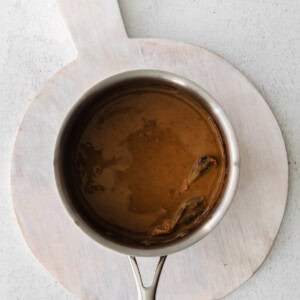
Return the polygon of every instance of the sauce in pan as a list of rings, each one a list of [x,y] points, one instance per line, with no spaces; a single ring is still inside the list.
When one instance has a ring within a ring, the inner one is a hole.
[[[152,245],[170,242],[184,236],[194,230],[208,217],[221,195],[226,178],[226,152],[225,145],[218,127],[208,112],[194,98],[168,86],[142,86],[115,90],[103,96],[97,101],[88,117],[82,121],[82,125],[72,140],[65,161],[69,182],[78,205],[85,215],[102,234],[131,244]]]

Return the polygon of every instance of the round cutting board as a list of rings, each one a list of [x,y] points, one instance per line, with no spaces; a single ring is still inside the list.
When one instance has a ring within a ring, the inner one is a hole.
[[[193,247],[168,257],[159,283],[157,299],[218,299],[225,296],[251,277],[268,255],[278,231],[285,210],[288,184],[288,168],[286,150],[278,124],[263,98],[245,77],[236,69],[219,56],[201,48],[172,41],[141,39],[129,39],[126,34],[116,0],[58,0],[78,50],[77,59],[63,69],[50,80],[33,101],[23,121],[16,141],[12,162],[12,197],[16,215],[26,242],[37,258],[60,283],[81,299],[136,299],[137,293],[127,257],[107,249],[93,241],[77,228],[65,210],[56,189],[53,168],[53,156],[56,137],[63,120],[73,104],[91,87],[105,78],[120,72],[137,69],[159,69],[175,73],[191,79],[209,92],[220,104],[228,115],[235,130],[240,148],[242,165],[239,186],[232,205],[226,216],[213,232]],[[153,259],[141,259],[142,272],[147,279],[151,277]]]

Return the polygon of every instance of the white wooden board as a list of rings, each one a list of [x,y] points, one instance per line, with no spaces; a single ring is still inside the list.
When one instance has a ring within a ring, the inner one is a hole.
[[[16,142],[12,162],[12,198],[18,221],[26,242],[37,258],[57,280],[80,299],[136,299],[137,293],[127,257],[104,248],[93,241],[77,228],[65,210],[56,189],[53,170],[53,154],[56,137],[63,119],[70,108],[83,93],[102,79],[120,72],[136,69],[159,69],[183,75],[197,83],[214,96],[229,116],[237,135],[241,153],[242,168],[238,190],[231,208],[219,226],[206,238],[194,246],[168,258],[163,271],[157,294],[157,299],[218,299],[225,296],[251,277],[268,255],[278,231],[285,210],[288,184],[288,167],[285,146],[279,127],[272,113],[262,97],[246,78],[236,69],[219,56],[201,48],[172,41],[141,39],[129,39],[126,35],[116,0],[58,0],[78,50],[78,57],[50,80],[33,101],[22,123]],[[143,259],[143,272],[145,277],[150,278],[152,260]]]

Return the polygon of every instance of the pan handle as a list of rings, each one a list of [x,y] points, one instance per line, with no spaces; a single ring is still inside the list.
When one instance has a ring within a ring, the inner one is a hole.
[[[162,269],[164,265],[167,256],[161,256],[158,263],[156,268],[155,273],[152,284],[151,286],[147,287],[144,286],[142,280],[140,270],[137,263],[136,257],[132,256],[128,256],[134,275],[135,280],[138,291],[138,299],[141,300],[155,300],[155,297],[158,284]]]

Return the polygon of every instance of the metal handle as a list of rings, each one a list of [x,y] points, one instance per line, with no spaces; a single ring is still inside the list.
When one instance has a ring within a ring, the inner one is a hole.
[[[140,270],[135,257],[133,256],[128,256],[134,275],[135,280],[138,290],[138,299],[141,300],[155,300],[155,297],[158,284],[161,272],[165,262],[167,256],[161,256],[158,263],[156,268],[155,273],[152,284],[151,286],[147,287],[144,286],[142,280]]]

